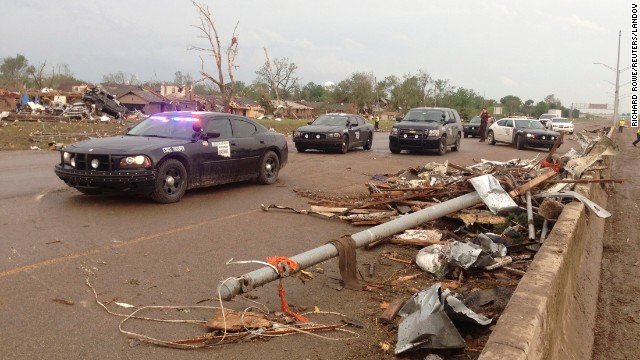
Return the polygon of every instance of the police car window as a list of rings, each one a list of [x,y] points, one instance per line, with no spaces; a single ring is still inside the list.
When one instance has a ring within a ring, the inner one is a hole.
[[[216,132],[220,133],[220,138],[231,138],[232,134],[231,125],[228,119],[212,119],[214,120],[209,120],[206,126],[205,132]]]
[[[497,125],[500,126],[506,126],[506,124],[507,120],[501,120],[497,122]]]
[[[507,120],[505,124],[506,127],[513,127],[513,121],[511,120]]]
[[[252,124],[248,122],[240,120],[232,120],[233,134],[235,138],[252,137],[256,132],[256,127]]]

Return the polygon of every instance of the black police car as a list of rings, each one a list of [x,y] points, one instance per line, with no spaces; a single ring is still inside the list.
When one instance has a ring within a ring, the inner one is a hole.
[[[253,180],[263,184],[272,184],[277,180],[280,169],[287,163],[288,157],[287,141],[284,135],[274,132],[247,118],[230,114],[210,112],[183,112],[161,112],[149,117],[128,131],[127,135],[93,139],[73,143],[60,150],[61,154],[60,164],[55,165],[55,174],[67,184],[85,194],[96,194],[104,192],[126,192],[147,195],[159,203],[170,203],[179,201],[187,189],[247,180]]]
[[[303,152],[308,149],[329,150],[337,150],[343,153],[347,153],[350,149],[362,146],[364,150],[370,150],[372,146],[374,126],[370,124],[359,115],[340,113],[330,113],[321,115],[312,122],[295,130],[293,138],[296,148],[299,152]]]
[[[453,151],[459,150],[463,128],[459,114],[456,110],[448,108],[433,108],[422,107],[409,110],[405,116],[396,118],[397,122],[392,128],[389,137],[389,148],[392,153],[399,153],[403,150],[414,150],[437,149],[440,155],[445,154],[449,145]]]

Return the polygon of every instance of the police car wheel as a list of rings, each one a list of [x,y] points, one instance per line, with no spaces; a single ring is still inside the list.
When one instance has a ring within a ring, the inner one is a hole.
[[[443,155],[446,154],[447,150],[446,137],[442,136],[444,137],[441,137],[438,150],[439,155]]]
[[[171,203],[178,202],[182,197],[186,191],[188,175],[184,166],[181,162],[175,159],[168,159],[160,164],[157,173],[157,175],[151,197],[155,201],[161,203]]]
[[[364,150],[370,150],[372,147],[373,136],[372,133],[369,133],[369,136],[366,143],[363,147]]]
[[[494,145],[496,144],[495,137],[493,131],[489,131],[487,135],[487,141],[490,145]]]
[[[261,184],[273,184],[277,180],[279,172],[280,166],[279,158],[274,152],[270,150],[265,153],[261,160],[260,165],[260,172],[258,177],[257,182]]]
[[[346,135],[344,135],[342,141],[340,152],[344,154],[348,152],[349,148],[349,137]]]

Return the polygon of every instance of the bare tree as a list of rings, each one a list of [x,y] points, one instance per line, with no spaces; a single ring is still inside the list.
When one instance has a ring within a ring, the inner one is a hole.
[[[298,90],[299,84],[299,79],[294,75],[298,67],[295,63],[289,62],[289,58],[275,58],[271,63],[265,47],[266,60],[264,64],[256,73],[260,79],[271,86],[271,92],[276,94],[277,98],[280,94],[285,99],[293,94]]]
[[[238,36],[236,33],[239,23],[235,26],[229,45],[224,50],[222,47],[219,35],[214,22],[211,11],[207,5],[192,0],[192,4],[198,9],[200,21],[200,25],[194,25],[201,33],[200,38],[205,39],[208,43],[208,47],[192,46],[188,50],[193,50],[200,51],[211,57],[215,62],[217,70],[217,77],[205,71],[205,59],[200,55],[201,63],[201,68],[200,75],[203,77],[196,82],[208,80],[218,86],[219,91],[222,98],[224,111],[228,111],[233,96],[235,85],[234,77],[233,73],[236,67],[235,63],[238,52]],[[223,69],[223,50],[226,58],[227,73],[229,78],[229,82],[225,82],[225,75]]]
[[[276,84],[276,80],[272,70],[271,63],[266,47],[264,49],[266,60],[264,67],[262,68],[267,70],[266,71],[272,90],[275,91],[276,101],[279,103],[280,98],[279,97],[278,88]]]
[[[46,59],[44,62],[39,64],[37,68],[33,66],[29,67],[28,72],[29,74],[32,78],[38,90],[43,88],[44,81],[46,80],[46,76],[44,72],[46,65]]]

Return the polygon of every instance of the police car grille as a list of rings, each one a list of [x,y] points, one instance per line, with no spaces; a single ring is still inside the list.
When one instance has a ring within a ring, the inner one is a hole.
[[[75,160],[76,164],[75,168],[78,170],[105,171],[112,171],[115,167],[111,165],[112,159],[111,155],[82,154],[78,153],[80,154],[75,154]],[[97,159],[99,163],[98,167],[94,169],[91,165],[91,162],[95,159]]]
[[[315,139],[326,139],[326,134],[322,133],[306,133],[302,135],[304,137],[302,138]],[[307,136],[308,134],[308,138]]]
[[[427,132],[426,130],[416,130],[404,129],[400,129],[400,134],[401,138],[405,138],[405,134],[407,139],[419,139],[427,136],[425,136]]]

